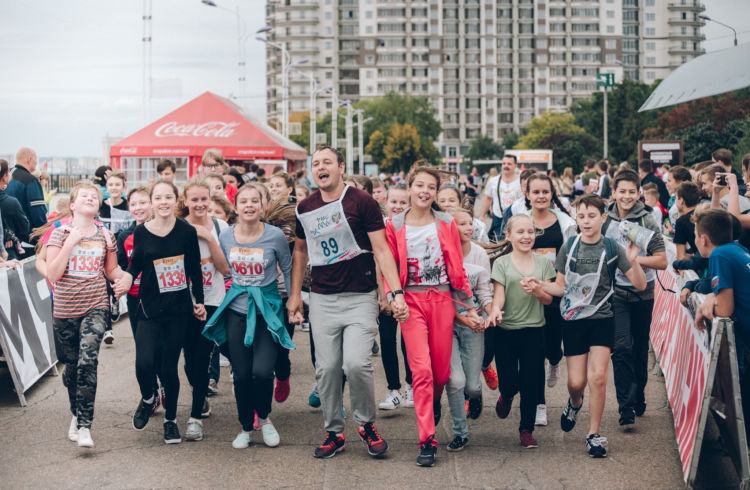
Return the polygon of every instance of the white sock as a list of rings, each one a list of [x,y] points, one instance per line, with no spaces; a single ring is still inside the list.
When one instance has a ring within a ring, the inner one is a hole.
[[[264,418],[258,417],[258,425],[262,425],[267,422],[268,422],[269,419],[268,418]]]
[[[148,399],[143,399],[143,402],[147,404],[153,404],[155,400],[155,396],[153,395]]]
[[[169,420],[165,418],[164,421],[164,423],[171,422],[176,423],[176,419],[170,420]]]

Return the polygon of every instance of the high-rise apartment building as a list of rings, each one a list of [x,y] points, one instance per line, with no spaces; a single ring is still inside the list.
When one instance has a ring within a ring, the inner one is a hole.
[[[285,44],[292,63],[308,58],[295,69],[311,74],[321,86],[335,89],[339,99],[359,100],[383,95],[390,91],[427,96],[436,108],[444,129],[438,144],[444,157],[460,156],[473,138],[483,133],[499,140],[510,131],[518,131],[534,117],[546,111],[565,111],[573,101],[595,92],[597,73],[614,73],[618,83],[624,77],[649,83],[666,76],[676,67],[703,53],[701,28],[704,22],[696,16],[705,9],[699,0],[429,0],[423,1],[375,0],[268,0],[266,14],[270,40]],[[282,114],[282,51],[269,46],[266,59],[267,111],[270,118]],[[309,111],[309,80],[291,72],[289,84],[290,112]],[[321,92],[316,103],[319,116],[331,110],[331,96]]]

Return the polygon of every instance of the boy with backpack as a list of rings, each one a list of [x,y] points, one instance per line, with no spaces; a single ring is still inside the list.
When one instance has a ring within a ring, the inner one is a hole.
[[[606,397],[607,372],[610,354],[614,341],[614,318],[610,298],[614,292],[616,270],[622,271],[635,288],[642,291],[646,288],[646,276],[638,260],[639,249],[632,244],[628,244],[627,251],[613,239],[602,236],[602,228],[605,218],[605,204],[601,197],[594,195],[584,195],[575,203],[576,219],[581,234],[568,239],[559,252],[555,264],[557,275],[556,281],[544,283],[544,289],[550,294],[562,297],[560,308],[564,320],[563,331],[563,342],[568,372],[568,388],[570,397],[561,417],[561,429],[567,433],[574,428],[582,405],[584,391],[588,383],[590,394],[589,408],[590,414],[589,428],[586,443],[590,457],[598,458],[606,457],[606,438],[599,435],[600,425]]]
[[[661,221],[656,222],[650,212],[649,208],[640,201],[640,178],[634,171],[624,170],[617,173],[613,182],[613,203],[609,206],[602,232],[608,237],[613,238],[625,248],[630,241],[622,232],[624,220],[643,228],[640,233],[647,238],[645,249],[640,251],[637,261],[644,269],[647,281],[645,291],[635,291],[631,282],[621,273],[616,274],[613,310],[615,321],[615,333],[612,359],[614,378],[620,415],[619,424],[625,428],[633,425],[636,416],[642,416],[646,407],[644,392],[648,377],[648,342],[654,302],[654,288],[656,280],[656,271],[667,268],[667,258],[660,225]]]

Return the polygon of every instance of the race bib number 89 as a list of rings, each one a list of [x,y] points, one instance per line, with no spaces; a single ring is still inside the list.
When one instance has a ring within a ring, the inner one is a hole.
[[[159,287],[160,293],[172,292],[181,290],[187,288],[187,282],[184,261],[184,254],[177,256],[158,259],[153,261]]]

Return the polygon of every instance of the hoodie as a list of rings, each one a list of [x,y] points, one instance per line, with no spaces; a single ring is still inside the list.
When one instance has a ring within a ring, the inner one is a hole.
[[[654,209],[637,200],[633,207],[625,218],[625,220],[639,224],[654,232],[645,251],[641,251],[641,256],[651,256],[658,252],[665,252],[665,246],[659,225],[655,221],[650,213]],[[635,290],[625,276],[618,271],[616,280],[615,295],[621,299],[631,302],[653,299],[654,295],[654,285],[656,278],[656,270],[644,267],[644,271],[648,282],[645,290],[641,292]],[[617,208],[617,203],[613,202],[607,209],[606,219],[602,229],[603,234],[617,239],[622,247],[627,247],[627,240],[620,237],[618,229],[620,220]]]
[[[29,238],[30,228],[29,220],[25,214],[19,201],[15,198],[7,194],[4,190],[0,190],[0,212],[3,230],[7,230],[12,233],[4,233],[4,240],[8,240],[13,235],[20,241],[28,242]],[[18,251],[13,247],[8,247],[9,258],[18,258]]]

